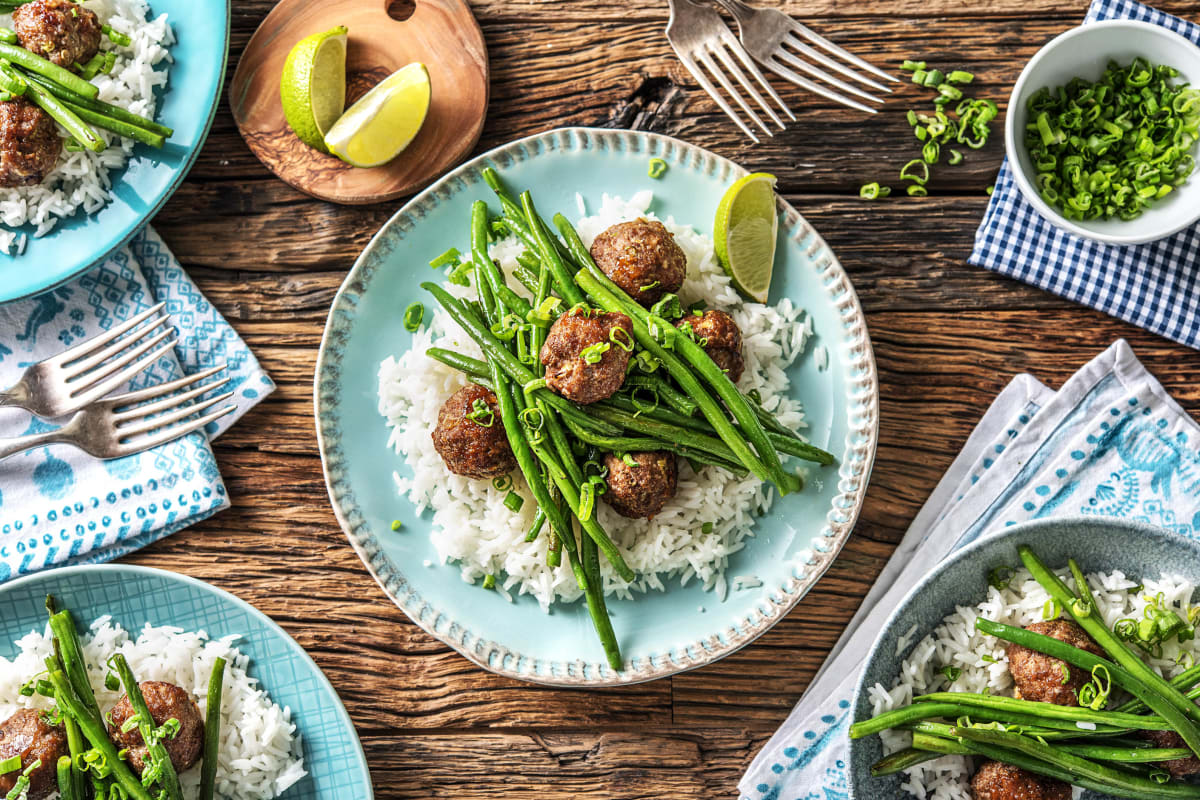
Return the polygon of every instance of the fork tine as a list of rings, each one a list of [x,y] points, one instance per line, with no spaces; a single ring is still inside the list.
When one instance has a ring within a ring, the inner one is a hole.
[[[175,394],[145,405],[137,406],[128,410],[114,413],[114,418],[119,422],[123,422],[148,417],[153,414],[168,411],[225,385],[229,382],[231,378],[227,377],[178,394]]]
[[[781,129],[786,129],[785,125],[753,85],[734,61],[728,57],[727,51],[732,51],[752,75],[789,117],[794,122],[796,118],[787,105],[775,91],[767,79],[753,62],[741,44],[726,30],[721,35],[720,40],[726,47],[716,49],[718,56],[729,70],[750,93]]]
[[[700,85],[716,103],[755,144],[761,143],[760,139],[742,120],[692,58],[676,50],[677,54],[681,61]]]
[[[117,434],[123,442],[126,438],[139,434],[146,433],[163,428],[204,411],[216,404],[233,396],[234,392],[227,392],[193,404],[185,404],[175,410],[153,417],[148,418],[143,415],[137,415],[145,421],[117,426]],[[169,399],[185,402],[184,396]]]
[[[851,69],[844,64],[805,44],[792,32],[783,37],[783,41],[800,51],[800,53],[818,63],[836,70],[846,76],[882,92],[892,93],[892,88],[876,81],[872,80],[866,76]]]
[[[162,340],[163,335],[171,337],[162,342],[159,346],[114,374],[110,375],[87,387],[76,390],[71,396],[86,404],[102,397],[144,370],[173,347],[176,341],[173,337],[174,331],[170,329],[138,349],[143,352],[149,347]],[[122,358],[123,361],[141,354],[136,352]]]
[[[237,405],[230,405],[199,418],[176,426],[154,435],[130,442],[122,443],[118,446],[121,455],[128,455],[148,450],[174,440],[201,429],[209,423],[237,410]]]
[[[73,362],[68,366],[63,367],[64,379],[68,381],[77,380],[105,362],[119,355],[123,351],[135,345],[147,336],[156,333],[170,320],[164,316],[157,320],[139,329],[133,334],[113,343],[94,355]]]
[[[707,68],[709,72],[717,80],[727,93],[750,118],[757,125],[769,136],[773,137],[774,133],[749,105],[741,94],[737,91],[723,71],[714,62],[708,52],[702,50],[696,57],[698,63]]]
[[[75,384],[73,396],[111,375],[131,363],[138,361],[143,354],[155,347],[166,338],[174,337],[176,333],[173,328],[168,328],[159,332],[144,342],[121,354],[116,358],[105,363],[98,368],[90,372],[75,376],[68,377],[66,381],[68,385]]]
[[[227,368],[227,364],[222,364],[173,381],[114,397],[107,401],[112,409],[124,408],[137,403],[167,395],[205,379]],[[216,386],[219,382],[214,382],[209,386]]]
[[[802,76],[780,63],[772,57],[762,63],[777,74],[805,89],[850,107],[872,114],[876,114],[877,110],[835,92]]]
[[[779,47],[773,55],[781,60],[822,80],[840,90],[877,103],[884,102],[873,95],[839,79],[819,68]]]
[[[66,366],[86,357],[97,350],[156,314],[165,307],[166,303],[159,303],[102,335],[87,341],[51,359],[59,366]]]
[[[850,62],[859,67],[867,70],[879,77],[897,83],[902,81],[859,57],[849,52],[796,21],[792,20],[794,30],[824,49]]]

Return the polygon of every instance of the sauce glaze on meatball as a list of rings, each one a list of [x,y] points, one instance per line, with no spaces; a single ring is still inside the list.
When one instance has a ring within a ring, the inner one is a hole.
[[[56,166],[62,149],[62,142],[54,120],[40,108],[23,98],[15,98],[5,102],[0,102],[0,187],[8,188],[40,184]]]
[[[439,413],[438,423],[432,435],[435,448],[442,457],[450,471],[469,478],[482,479],[496,478],[511,471],[517,465],[502,422],[496,395],[491,390],[476,384],[469,384],[453,394],[443,405]],[[477,421],[469,416],[481,400],[491,410],[490,425],[486,416]]]
[[[13,26],[22,47],[65,68],[72,68],[74,64],[86,64],[99,50],[102,32],[96,13],[70,0],[35,0],[15,8],[12,12]]]
[[[675,325],[681,328],[686,324],[691,324],[694,338],[703,348],[717,366],[723,370],[734,383],[739,380],[744,370],[745,364],[742,352],[742,338],[740,329],[728,313],[718,310],[707,310],[701,315],[687,313]]]
[[[1053,703],[1059,705],[1078,705],[1077,692],[1092,679],[1087,671],[1071,666],[1060,660],[1028,649],[1017,644],[1009,644],[1007,648],[1009,667],[1020,698],[1032,701]],[[1026,630],[1042,634],[1103,657],[1105,653],[1087,634],[1084,630],[1072,621],[1057,619],[1037,623],[1027,626]],[[1069,672],[1064,681],[1064,668]]]
[[[202,754],[204,735],[204,723],[198,707],[186,690],[174,684],[156,681],[146,681],[138,684],[156,726],[161,726],[170,719],[178,720],[181,728],[173,738],[164,738],[162,742],[176,771],[183,772],[198,762]],[[146,768],[148,752],[140,732],[136,727],[125,733],[121,733],[122,726],[134,713],[128,697],[123,696],[109,714],[109,735],[119,749],[128,748],[128,762],[138,775]]]
[[[646,452],[634,452],[626,454],[630,463],[619,455],[610,453],[604,455],[604,464],[608,470],[606,481],[608,489],[600,496],[621,515],[630,518],[653,518],[676,493],[678,477],[676,457],[672,453],[663,451]]]
[[[632,347],[632,321],[624,313],[579,309],[575,309],[560,316],[552,326],[540,352],[540,359],[545,368],[546,385],[559,394],[577,403],[588,404],[610,397],[623,385],[631,353],[622,344]],[[594,364],[584,359],[584,351],[595,345],[609,345]],[[616,328],[622,329],[624,334],[613,334]]]
[[[686,275],[686,257],[670,232],[661,222],[640,219],[612,226],[596,237],[590,249],[593,259],[603,272],[632,298],[646,307],[650,307],[666,293],[678,293]]]
[[[28,800],[43,800],[58,791],[56,773],[58,758],[69,753],[64,727],[50,725],[40,712],[32,709],[22,709],[0,725],[0,761],[20,756],[22,764],[20,770],[0,775],[0,797],[6,796],[10,792],[25,769],[40,760],[42,764],[28,775],[30,782],[27,792]]]
[[[971,786],[974,800],[1072,800],[1072,787],[1065,782],[1031,773],[1012,765],[994,761],[986,761],[980,767],[972,779]]]

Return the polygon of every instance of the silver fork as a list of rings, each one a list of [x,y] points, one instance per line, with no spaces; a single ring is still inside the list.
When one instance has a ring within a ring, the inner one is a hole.
[[[766,114],[782,131],[784,123],[747,76],[748,71],[793,122],[797,119],[775,91],[734,36],[716,10],[699,5],[691,0],[669,0],[671,13],[666,32],[668,40],[685,67],[725,113],[757,144],[761,141],[720,93],[709,76],[713,77],[749,118],[769,136],[775,135],[733,85],[726,71],[733,76],[745,91],[749,93]]]
[[[53,418],[75,412],[112,391],[151,365],[175,345],[175,330],[168,325],[169,318],[162,312],[165,304],[160,303],[102,335],[86,341],[60,354],[28,367],[17,384],[8,390],[0,390],[0,407],[17,407],[25,409],[40,417]]]
[[[33,448],[53,444],[70,444],[99,459],[115,459],[144,451],[191,433],[235,410],[235,404],[207,413],[207,409],[231,397],[233,391],[203,400],[197,399],[226,384],[228,377],[201,386],[196,384],[226,368],[222,365],[168,383],[102,400],[79,411],[62,427],[51,431],[0,441],[0,460]]]
[[[814,61],[855,81],[880,91],[891,93],[891,89],[851,68],[845,62],[891,82],[900,82],[896,78],[822,37],[777,9],[751,7],[741,0],[714,0],[733,15],[738,25],[740,41],[750,55],[778,75],[808,90],[845,105],[870,113],[876,113],[877,109],[867,106],[806,78],[795,70],[800,70],[844,92],[878,103],[884,102],[871,94],[834,76],[809,62]],[[835,60],[816,48],[825,51],[843,60]],[[801,59],[788,48],[810,60]]]

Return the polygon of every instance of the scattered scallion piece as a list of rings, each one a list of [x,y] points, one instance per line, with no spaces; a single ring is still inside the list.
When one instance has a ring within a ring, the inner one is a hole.
[[[649,160],[648,176],[652,179],[660,179],[666,172],[668,168],[667,162],[660,158],[653,158]]]
[[[21,770],[22,760],[20,756],[14,756],[0,761],[0,775],[2,775]]]
[[[503,504],[506,508],[515,513],[520,511],[524,503],[524,498],[515,492],[511,491],[504,497]]]
[[[989,585],[996,590],[1002,590],[1008,587],[1015,572],[1010,566],[1000,566],[989,571],[988,576]]]
[[[711,533],[714,527],[712,522],[708,521],[703,523],[701,527],[702,533],[707,534]]]
[[[424,311],[423,303],[415,302],[406,307],[403,317],[403,324],[406,331],[414,332],[419,329],[423,319]]]
[[[487,590],[491,590],[495,588],[496,584],[495,575],[489,574],[484,577],[482,584],[482,588]]]
[[[928,191],[924,185],[914,184],[907,187],[906,191],[909,196],[918,197],[924,197],[928,195]]]
[[[958,679],[961,675],[961,668],[950,665],[946,665],[938,671],[952,683]]]
[[[927,65],[925,61],[914,61],[906,59],[901,66],[902,71],[914,72],[918,70],[925,70]]]
[[[975,77],[973,73],[962,70],[952,70],[946,77],[947,81],[951,83],[964,84],[972,83]]]
[[[390,525],[392,531],[398,531],[402,529],[403,525],[400,520],[397,519],[392,521],[391,526]]]
[[[122,47],[129,47],[132,43],[131,38],[126,34],[116,31],[106,24],[101,26],[101,31],[112,43]]]
[[[461,254],[458,249],[452,247],[447,250],[436,258],[429,262],[430,267],[435,269],[455,263],[460,260]]]
[[[877,182],[871,182],[860,187],[859,196],[868,200],[873,200],[886,197],[891,194],[891,187],[882,186]]]

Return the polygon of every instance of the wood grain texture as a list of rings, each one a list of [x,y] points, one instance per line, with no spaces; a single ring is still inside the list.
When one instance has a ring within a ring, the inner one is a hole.
[[[488,107],[489,77],[486,44],[465,0],[417,0],[410,16],[400,21],[389,15],[389,0],[332,0],[316,3],[305,0],[283,0],[269,14],[241,53],[228,95],[236,124],[253,153],[281,179],[312,196],[343,204],[361,204],[391,200],[411,193],[461,160],[478,141]],[[390,74],[412,62],[423,62],[429,72],[433,97],[422,129],[402,154],[388,164],[370,169],[356,168],[303,144],[288,127],[280,100],[280,75],[290,47],[307,36],[342,25],[350,30],[347,52],[347,107]]]
[[[243,143],[228,109],[222,110],[191,177],[154,222],[211,300],[243,334],[280,388],[217,442],[215,449],[234,507],[127,559],[192,575],[234,592],[277,620],[314,656],[341,694],[363,738],[380,800],[435,797],[605,800],[730,797],[745,766],[798,699],[916,513],[994,396],[1016,374],[1027,370],[1054,388],[1117,337],[1124,337],[1185,409],[1200,412],[1200,357],[1194,352],[1095,312],[964,263],[1002,155],[998,145],[970,155],[963,167],[938,171],[930,198],[866,203],[855,198],[860,183],[891,175],[915,149],[903,113],[925,97],[907,84],[876,118],[868,119],[775,82],[801,121],[758,148],[740,135],[674,60],[664,38],[666,0],[472,0],[491,58],[492,106],[477,151],[562,124],[640,127],[676,135],[779,178],[781,189],[838,252],[866,309],[881,376],[881,439],[871,486],[857,530],[828,573],[788,617],[752,645],[711,667],[642,686],[603,691],[560,691],[523,685],[482,672],[419,630],[378,590],[338,529],[325,495],[312,421],[312,374],[326,310],[354,257],[400,203],[344,207],[311,199],[274,178]],[[1004,100],[1025,61],[1042,43],[1083,18],[1083,0],[1003,0],[974,4],[945,0],[762,0],[794,14],[847,48],[890,66],[909,56],[968,69],[979,75],[978,92]],[[233,0],[234,59],[274,4],[271,0]],[[1197,20],[1197,4],[1172,0],[1158,5]]]

